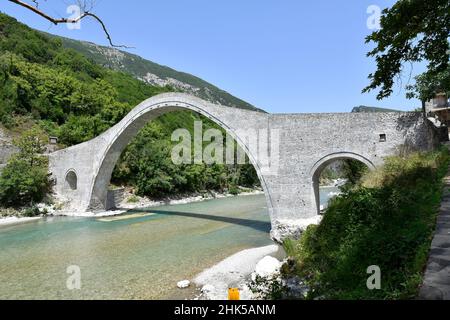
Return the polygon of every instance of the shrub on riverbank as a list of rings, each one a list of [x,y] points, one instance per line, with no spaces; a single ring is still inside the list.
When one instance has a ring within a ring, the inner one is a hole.
[[[415,297],[422,278],[422,272],[427,259],[442,191],[442,179],[447,171],[449,156],[447,149],[429,153],[416,153],[403,157],[389,157],[382,168],[365,175],[360,185],[348,190],[332,201],[319,226],[310,226],[299,241],[288,240],[285,246],[287,253],[293,259],[293,264],[289,271],[297,274],[306,279],[311,289],[309,298],[322,297],[340,299],[406,299]],[[366,270],[373,265],[379,266],[381,270],[381,290],[369,290],[366,284],[370,274]]]
[[[18,207],[31,206],[35,203],[41,202],[48,193],[49,195],[51,188],[51,182],[49,178],[48,167],[48,159],[42,155],[44,151],[47,138],[41,129],[34,127],[22,135],[22,137],[13,143],[19,148],[19,152],[11,158],[6,166],[2,171],[0,177],[0,205],[4,207]]]

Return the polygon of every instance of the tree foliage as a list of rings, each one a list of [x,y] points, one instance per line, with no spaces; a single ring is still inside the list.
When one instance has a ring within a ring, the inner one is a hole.
[[[138,194],[155,197],[159,197],[177,193],[182,193],[211,190],[223,191],[228,190],[235,190],[237,186],[254,187],[260,183],[252,165],[235,165],[215,164],[211,165],[201,164],[189,164],[175,165],[171,159],[171,153],[174,143],[170,139],[172,131],[168,129],[166,121],[176,125],[177,121],[170,121],[177,118],[172,115],[163,115],[159,122],[154,122],[144,128],[123,153],[113,174],[113,180],[117,183],[129,183],[136,186]],[[182,119],[190,118],[200,120],[200,116],[186,111],[176,114]],[[203,124],[205,130],[218,127],[214,124],[207,122]],[[191,132],[191,138],[194,138],[193,128],[188,127]]]
[[[434,76],[434,75],[427,73],[417,76],[414,84],[406,86],[408,90],[407,97],[410,98],[416,98],[422,101],[426,101],[430,99],[434,98],[437,93],[445,93],[450,98],[450,64],[446,71],[441,72]]]
[[[0,176],[0,203],[5,206],[23,206],[28,205],[42,201],[46,194],[50,193],[51,185],[48,170],[48,159],[41,154],[45,151],[45,146],[48,140],[45,134],[40,128],[36,126],[24,133],[21,138],[14,141],[15,146],[19,148],[19,152],[10,159]]]
[[[355,186],[359,183],[364,174],[368,171],[368,167],[363,163],[360,161],[352,159],[346,159],[343,163],[343,176],[348,180],[347,183],[340,189],[346,190]]]
[[[425,100],[432,97],[436,88],[441,87],[441,83],[436,86],[436,81],[442,77],[442,73],[448,72],[449,64],[449,44],[448,40],[450,32],[450,2],[446,0],[399,0],[390,8],[383,11],[381,19],[381,29],[374,32],[366,38],[366,42],[375,44],[374,49],[369,52],[368,56],[376,58],[377,70],[369,75],[370,83],[362,92],[366,92],[380,88],[376,98],[381,99],[391,96],[396,78],[400,77],[406,63],[414,63],[424,61],[428,63],[426,72],[419,78],[418,87],[410,86],[417,96]],[[409,97],[415,96],[410,93]]]

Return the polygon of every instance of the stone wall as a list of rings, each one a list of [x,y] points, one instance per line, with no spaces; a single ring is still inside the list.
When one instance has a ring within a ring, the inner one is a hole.
[[[441,127],[439,128],[435,126],[428,120],[423,117],[422,113],[417,112],[415,113],[405,113],[400,116],[398,122],[398,130],[406,132],[405,141],[404,143],[406,148],[413,151],[415,150],[420,151],[430,151],[438,147],[440,143],[448,139],[448,129]],[[444,136],[447,131],[447,137]]]
[[[117,209],[122,201],[124,200],[125,189],[123,188],[118,188],[120,189],[108,190],[107,197],[106,209],[109,210],[113,209]]]

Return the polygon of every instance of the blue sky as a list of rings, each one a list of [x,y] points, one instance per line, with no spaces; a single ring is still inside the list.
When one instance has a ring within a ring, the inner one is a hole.
[[[145,1],[139,0],[113,1],[97,0],[94,11],[105,21],[115,43],[136,47],[129,51],[150,60],[197,76],[267,111],[279,113],[300,112],[346,112],[358,105],[366,105],[409,110],[420,106],[419,100],[406,100],[404,89],[397,85],[391,98],[380,101],[375,100],[376,93],[361,94],[361,90],[368,84],[367,75],[375,70],[374,61],[365,54],[371,48],[364,43],[364,38],[372,31],[367,28],[368,8],[372,4],[384,8],[392,5],[395,0],[317,0],[313,1],[287,0],[278,1],[272,0],[183,0]],[[70,30],[64,25],[54,26],[45,20],[14,4],[3,1],[0,10],[37,29],[72,38],[84,40],[106,45],[107,41],[99,25],[92,21],[83,20],[80,30]],[[42,3],[41,8],[56,16],[70,16],[65,12],[70,0],[49,0]],[[410,70],[406,69],[403,84],[408,81]],[[423,66],[415,66],[412,75],[422,70]]]

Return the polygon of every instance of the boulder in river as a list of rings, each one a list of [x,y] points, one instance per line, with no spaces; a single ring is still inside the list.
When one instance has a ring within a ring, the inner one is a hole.
[[[213,285],[207,284],[202,287],[201,291],[203,294],[207,294],[215,291],[215,287]]]
[[[282,264],[283,263],[278,260],[277,259],[270,256],[266,256],[261,260],[257,263],[255,270],[255,274],[263,278],[266,278],[271,277],[279,273]]]
[[[190,281],[188,280],[184,280],[182,281],[181,281],[177,283],[177,287],[181,289],[188,288],[190,285]]]

